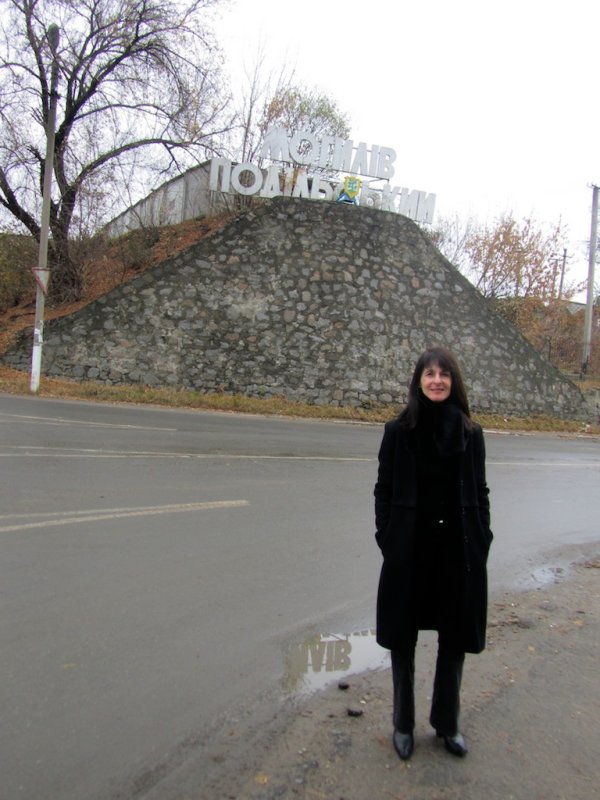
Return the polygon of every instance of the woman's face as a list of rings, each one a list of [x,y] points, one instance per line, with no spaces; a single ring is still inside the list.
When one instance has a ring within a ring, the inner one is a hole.
[[[441,402],[445,400],[450,396],[452,385],[452,380],[450,372],[441,368],[437,363],[433,363],[425,367],[421,375],[420,383],[420,387],[424,395],[430,400],[434,402]]]

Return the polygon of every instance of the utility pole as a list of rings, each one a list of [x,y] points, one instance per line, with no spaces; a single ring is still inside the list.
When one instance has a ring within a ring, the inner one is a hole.
[[[44,170],[43,198],[38,262],[38,266],[32,270],[37,284],[36,291],[36,307],[30,381],[30,391],[34,393],[39,389],[43,340],[45,300],[50,275],[47,263],[51,196],[54,150],[57,100],[58,68],[57,52],[60,35],[58,25],[50,24],[47,30],[47,38],[52,54],[52,61],[48,115],[46,127],[46,135],[47,142]]]
[[[584,377],[588,371],[591,353],[592,325],[594,293],[594,279],[597,242],[598,204],[598,198],[599,186],[593,185],[592,213],[590,241],[589,248],[589,264],[587,288],[587,301],[584,324],[583,347],[582,365],[581,370],[582,377]]]
[[[567,249],[565,247],[563,251],[562,263],[560,280],[559,284],[558,299],[562,299],[563,287],[566,268],[567,254]]]

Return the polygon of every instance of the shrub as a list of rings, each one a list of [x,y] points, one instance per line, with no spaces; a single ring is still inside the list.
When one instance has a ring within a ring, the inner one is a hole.
[[[0,233],[0,314],[19,304],[35,297],[35,283],[31,269],[37,265],[38,253],[38,244],[32,237],[9,233]]]

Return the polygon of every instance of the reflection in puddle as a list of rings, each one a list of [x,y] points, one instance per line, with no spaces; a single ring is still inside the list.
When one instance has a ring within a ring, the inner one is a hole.
[[[545,586],[554,583],[558,583],[561,578],[565,577],[565,570],[563,567],[547,566],[540,566],[531,573],[531,578],[536,586]]]
[[[282,684],[286,691],[304,693],[313,692],[346,675],[389,666],[389,653],[378,645],[375,640],[375,630],[365,630],[350,634],[315,635],[302,643],[291,645],[286,654],[286,669]]]

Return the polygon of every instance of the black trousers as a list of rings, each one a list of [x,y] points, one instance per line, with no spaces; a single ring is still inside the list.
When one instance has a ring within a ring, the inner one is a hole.
[[[439,735],[452,736],[457,734],[460,709],[460,691],[465,654],[456,649],[456,645],[440,632],[438,636],[438,649],[430,717],[430,723]],[[418,632],[415,630],[414,641],[407,642],[406,648],[391,651],[392,670],[394,693],[393,719],[394,729],[404,733],[412,733],[415,723],[414,678],[414,661]]]

